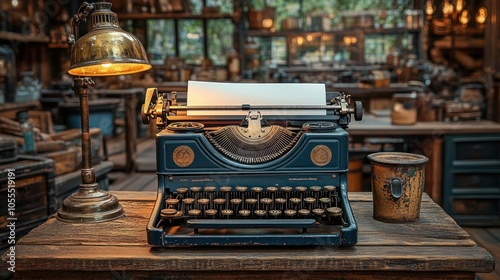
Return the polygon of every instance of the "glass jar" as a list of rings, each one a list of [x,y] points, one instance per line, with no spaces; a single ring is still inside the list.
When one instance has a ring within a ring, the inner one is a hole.
[[[417,121],[417,104],[416,100],[417,94],[415,93],[398,93],[393,95],[392,100],[393,102],[391,114],[391,120],[392,124],[397,125],[414,125]]]

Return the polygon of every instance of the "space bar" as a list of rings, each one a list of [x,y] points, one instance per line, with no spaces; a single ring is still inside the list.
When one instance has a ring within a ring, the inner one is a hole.
[[[191,228],[200,229],[230,229],[253,228],[311,228],[315,227],[315,219],[300,219],[295,220],[279,219],[244,219],[246,220],[238,219],[193,219],[187,221],[187,226]]]

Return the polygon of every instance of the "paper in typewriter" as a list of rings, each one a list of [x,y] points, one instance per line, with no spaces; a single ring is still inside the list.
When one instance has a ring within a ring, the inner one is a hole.
[[[187,106],[241,106],[242,104],[257,105],[326,105],[326,93],[325,84],[300,83],[230,83],[188,81]],[[259,110],[262,115],[325,115],[327,110],[309,109],[304,110],[290,109],[269,109],[264,110]],[[188,110],[187,115],[247,115],[249,111],[237,110],[208,110],[204,111],[200,110]]]

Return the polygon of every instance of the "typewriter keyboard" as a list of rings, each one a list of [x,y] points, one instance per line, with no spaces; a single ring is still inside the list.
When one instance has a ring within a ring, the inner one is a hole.
[[[229,220],[234,219],[238,220],[245,219],[259,220],[294,219],[307,219],[312,221],[312,225],[321,221],[331,224],[343,224],[343,212],[337,187],[333,186],[297,186],[293,187],[287,186],[254,187],[238,186],[222,186],[217,191],[216,187],[207,186],[201,187],[177,188],[176,192],[168,193],[165,197],[165,207],[161,211],[160,215],[163,223],[174,224],[187,219],[218,219]],[[225,228],[231,227],[231,223],[223,222],[220,227]],[[296,227],[307,227],[302,223]],[[237,226],[241,227],[241,222],[236,222]],[[251,227],[259,227],[258,222]],[[191,227],[204,227],[199,224]],[[210,222],[210,227],[214,227],[214,223]],[[295,227],[292,222],[288,227]],[[260,226],[266,227],[265,223]]]

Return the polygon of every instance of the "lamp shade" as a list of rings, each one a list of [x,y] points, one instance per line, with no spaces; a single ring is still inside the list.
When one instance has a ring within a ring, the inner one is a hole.
[[[71,66],[68,72],[69,74],[79,76],[106,76],[130,74],[148,70],[151,68],[147,58],[146,52],[140,41],[132,34],[125,31],[120,28],[116,14],[110,11],[111,3],[105,2],[99,2],[94,4],[95,10],[91,17],[89,32],[77,40],[71,50]]]

